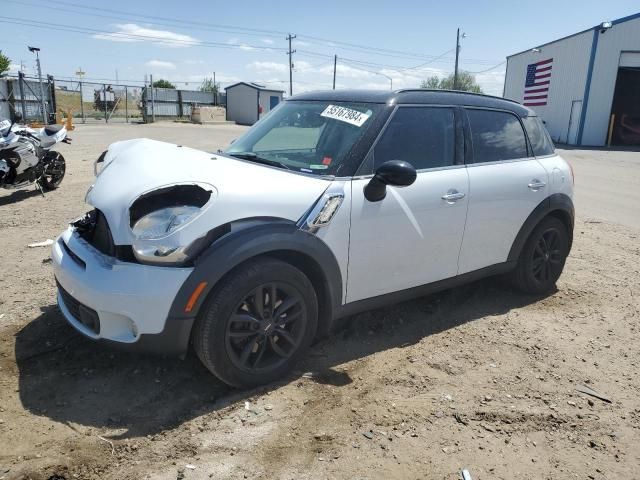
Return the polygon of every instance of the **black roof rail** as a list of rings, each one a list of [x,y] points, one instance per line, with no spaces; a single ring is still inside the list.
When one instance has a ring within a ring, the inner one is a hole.
[[[491,95],[480,93],[464,91],[459,90],[441,89],[412,88],[408,88],[404,89],[398,89],[393,92],[398,94],[407,92],[411,93],[416,92],[428,92],[432,93],[442,92],[459,94],[470,95],[481,97],[490,98],[507,101],[513,103],[519,104],[519,102],[508,98]]]

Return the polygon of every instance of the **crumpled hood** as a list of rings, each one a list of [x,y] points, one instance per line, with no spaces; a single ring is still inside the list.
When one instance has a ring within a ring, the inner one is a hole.
[[[110,146],[101,171],[87,195],[87,202],[102,211],[108,221],[114,241],[118,245],[131,244],[134,238],[129,226],[129,207],[141,195],[157,189],[177,184],[196,183],[212,191],[212,195],[202,214],[184,229],[185,241],[194,240],[217,226],[236,220],[253,217],[276,217],[297,221],[329,185],[330,181],[303,175],[172,144],[148,139],[137,139],[115,143]]]

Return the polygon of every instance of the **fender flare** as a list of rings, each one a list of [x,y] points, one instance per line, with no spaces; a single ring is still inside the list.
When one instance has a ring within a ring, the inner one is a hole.
[[[320,307],[319,334],[329,330],[334,311],[342,304],[342,278],[337,260],[328,246],[316,236],[302,230],[292,221],[278,218],[255,218],[232,222],[231,231],[213,242],[195,261],[195,268],[180,289],[173,302],[169,314],[169,318],[195,318],[211,292],[222,278],[234,268],[246,261],[261,255],[275,254],[280,251],[296,252],[312,260],[321,274],[322,289],[325,293],[324,298],[317,298]],[[184,312],[190,297],[201,282],[208,282],[190,312]]]
[[[561,219],[568,229],[569,237],[569,251],[571,250],[575,217],[575,212],[572,199],[567,194],[557,193],[551,195],[544,200],[536,207],[525,221],[514,241],[510,250],[507,261],[512,262],[517,261],[526,242],[536,226],[539,224],[542,219],[551,214],[559,215]]]

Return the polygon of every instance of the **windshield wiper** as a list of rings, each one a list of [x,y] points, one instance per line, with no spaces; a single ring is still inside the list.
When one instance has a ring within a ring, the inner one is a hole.
[[[230,156],[251,161],[267,165],[283,168],[291,171],[291,168],[285,164],[276,160],[269,159],[259,156],[253,152],[240,152],[236,153],[228,153]]]

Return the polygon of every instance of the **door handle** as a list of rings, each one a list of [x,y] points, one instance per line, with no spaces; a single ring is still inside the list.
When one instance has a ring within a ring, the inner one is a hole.
[[[538,190],[546,186],[546,183],[537,179],[534,179],[528,184],[528,188],[534,190]]]
[[[444,195],[441,198],[449,203],[453,203],[464,198],[466,194],[453,189],[451,190],[450,190]]]

